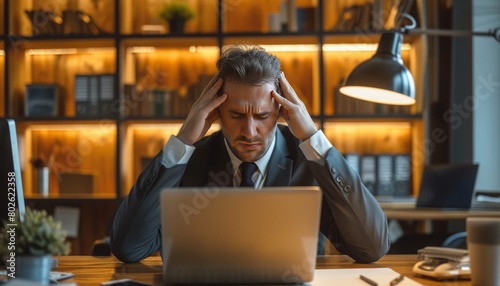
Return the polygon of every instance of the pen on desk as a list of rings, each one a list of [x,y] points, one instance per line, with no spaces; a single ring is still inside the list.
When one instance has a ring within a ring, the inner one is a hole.
[[[359,278],[365,282],[372,286],[376,286],[378,285],[377,282],[374,281],[366,277],[367,276],[360,275],[360,277]]]
[[[398,284],[404,279],[404,275],[401,274],[401,275],[394,279],[390,282],[390,286],[394,286]]]

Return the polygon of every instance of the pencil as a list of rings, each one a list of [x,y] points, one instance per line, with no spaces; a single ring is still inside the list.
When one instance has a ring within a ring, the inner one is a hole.
[[[401,274],[400,276],[392,280],[390,283],[391,286],[394,286],[398,284],[404,279],[404,275]]]
[[[360,275],[360,279],[372,286],[376,286],[378,285],[377,282],[374,281],[362,275]]]

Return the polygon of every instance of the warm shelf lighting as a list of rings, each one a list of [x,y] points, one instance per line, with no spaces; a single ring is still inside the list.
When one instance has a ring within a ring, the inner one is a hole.
[[[383,122],[325,122],[324,126],[325,129],[332,128],[346,128],[350,129],[361,128],[370,128],[377,129],[375,128],[388,129],[394,128],[399,129],[411,129],[411,122],[389,122],[385,121]]]
[[[191,46],[190,45],[189,50],[191,53],[208,52],[217,52],[219,51],[218,47],[212,46]]]
[[[327,44],[323,45],[323,51],[328,52],[341,52],[356,51],[360,52],[365,51],[376,51],[378,46],[379,45],[375,43],[369,44],[350,44],[340,43],[338,44]],[[401,47],[401,50],[407,51],[411,50],[411,45],[407,43],[403,43]]]
[[[156,52],[156,48],[151,46],[134,46],[136,47],[131,47],[127,49],[128,52],[133,53],[152,53]]]
[[[0,56],[4,56],[5,54],[4,50],[0,50]]]
[[[97,124],[46,124],[32,125],[28,127],[28,131],[72,131],[70,130],[79,131],[91,131],[93,132],[98,131],[102,131],[107,132],[114,131],[116,128],[115,124],[111,123],[99,123]]]
[[[299,44],[295,45],[259,45],[263,48],[268,52],[314,52],[318,51],[318,46],[313,44]]]
[[[323,45],[323,51],[328,52],[347,52],[352,51],[356,52],[369,51],[377,51],[377,44],[354,44],[340,43],[338,44],[327,44]],[[296,45],[262,45],[260,46],[269,52],[318,52],[318,46],[313,44],[298,44]],[[153,53],[157,51],[157,48],[150,46],[137,46],[133,47],[129,47],[127,51],[131,53]],[[192,53],[203,52],[218,52],[218,48],[214,46],[191,46],[187,49]],[[401,50],[407,51],[411,50],[411,45],[407,43],[402,45]]]
[[[217,52],[219,51],[218,47],[212,46],[190,46],[189,48],[188,46],[188,51],[192,53],[213,52]],[[152,53],[157,52],[158,49],[152,46],[134,46],[136,47],[131,47],[127,49],[128,52],[133,53]]]
[[[128,127],[133,131],[138,130],[165,130],[165,131],[174,129],[175,130],[179,130],[182,125],[182,123],[146,123],[142,124],[138,123],[139,124],[132,124]],[[220,129],[220,124],[216,123],[215,123],[211,125],[210,131],[215,131]]]
[[[30,49],[25,52],[29,55],[62,55],[83,54],[94,54],[109,53],[113,53],[115,52],[115,48],[107,47],[98,48],[100,47],[95,47],[93,48],[63,48],[57,49],[59,48],[53,49]]]

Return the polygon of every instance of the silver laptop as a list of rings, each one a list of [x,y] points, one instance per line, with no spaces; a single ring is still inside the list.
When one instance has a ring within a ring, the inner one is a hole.
[[[322,194],[319,187],[269,187],[258,190],[246,188],[192,188],[164,189],[161,194],[162,249],[165,283],[170,284],[296,284],[312,281],[316,262]]]

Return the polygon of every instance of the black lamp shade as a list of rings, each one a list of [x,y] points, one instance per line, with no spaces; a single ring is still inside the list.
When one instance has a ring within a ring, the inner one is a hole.
[[[382,34],[381,39],[376,54],[368,60],[362,63],[353,70],[339,91],[345,95],[359,99],[385,104],[400,105],[410,105],[415,103],[415,86],[413,78],[410,72],[404,65],[400,55],[402,41],[403,37],[401,33],[393,31]]]

